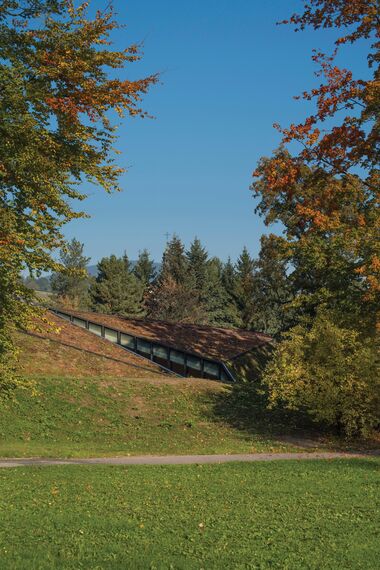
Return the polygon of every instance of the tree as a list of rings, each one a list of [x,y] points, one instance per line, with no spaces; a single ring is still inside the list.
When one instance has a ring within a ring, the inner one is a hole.
[[[0,371],[5,379],[8,357],[12,359],[11,331],[16,326],[28,326],[38,310],[33,301],[33,293],[20,282],[19,275],[26,268],[33,278],[40,271],[59,271],[60,267],[51,254],[63,245],[62,226],[72,219],[85,216],[73,210],[74,200],[83,200],[85,195],[78,187],[84,182],[97,184],[107,191],[118,190],[118,178],[122,170],[114,163],[115,128],[109,117],[109,111],[136,116],[146,116],[141,109],[141,97],[158,79],[156,74],[134,81],[118,77],[117,70],[123,70],[126,65],[140,59],[139,46],[133,45],[124,50],[117,51],[111,49],[110,34],[118,27],[111,8],[97,12],[92,20],[87,15],[87,2],[76,8],[71,0],[8,0],[0,5],[0,116],[0,271],[1,296],[0,311]]]
[[[198,296],[194,293],[194,289],[182,283],[178,283],[171,275],[167,275],[164,279],[160,279],[151,290],[146,303],[149,318],[171,322],[195,323],[200,322],[204,319],[204,309],[200,306]]]
[[[290,410],[307,409],[312,418],[338,428],[346,435],[366,435],[380,423],[380,403],[379,346],[374,337],[363,336],[356,330],[340,324],[340,315],[332,313],[321,306],[312,322],[303,321],[286,333],[284,341],[277,347],[273,359],[265,371],[263,379],[269,389],[269,397],[272,406],[283,405]]]
[[[139,255],[137,262],[133,268],[133,272],[137,279],[142,283],[145,288],[151,283],[153,282],[156,275],[156,273],[153,260],[151,260],[148,250],[144,249]]]
[[[255,264],[255,268],[253,280],[253,293],[252,328],[266,333],[275,336],[287,329],[291,325],[294,318],[294,312],[290,305],[294,295],[294,285],[288,274],[289,264],[281,249],[282,240],[272,234],[268,236],[262,236],[259,257]]]
[[[229,257],[227,261],[224,265],[222,271],[222,282],[228,294],[233,297],[235,292],[236,286],[236,271],[234,265]]]
[[[194,287],[200,294],[204,290],[207,278],[208,258],[208,254],[206,250],[202,245],[199,239],[195,237],[186,254],[188,270],[191,276],[194,280]]]
[[[374,371],[378,313],[380,305],[380,244],[378,237],[380,222],[378,203],[379,173],[379,155],[378,144],[380,95],[377,44],[372,43],[367,61],[375,71],[371,80],[354,79],[349,70],[339,68],[333,63],[337,50],[360,39],[373,39],[378,23],[378,4],[369,0],[309,0],[302,15],[293,15],[290,21],[303,30],[308,24],[313,27],[346,28],[348,33],[336,39],[336,50],[331,58],[316,52],[312,58],[322,66],[319,73],[326,79],[319,87],[303,94],[303,99],[316,101],[316,112],[301,123],[282,130],[282,144],[272,157],[261,159],[254,173],[253,192],[259,199],[258,212],[265,216],[266,223],[282,222],[285,235],[277,239],[283,260],[289,264],[294,298],[291,304],[297,322],[277,348],[273,363],[268,367],[265,378],[275,401],[283,401],[294,408],[307,409],[312,416],[332,424],[339,423],[347,433],[363,432],[375,422],[372,405],[378,386]],[[292,155],[285,145],[301,143],[300,153]]]
[[[257,210],[265,215],[268,223],[295,213],[299,228],[310,233],[322,231],[328,233],[341,229],[351,256],[357,260],[356,271],[362,280],[362,300],[379,299],[380,285],[380,246],[377,238],[380,224],[378,204],[380,181],[380,156],[378,143],[380,94],[379,79],[379,46],[376,42],[376,35],[379,23],[377,2],[373,0],[311,0],[305,4],[305,13],[291,16],[290,22],[302,30],[309,26],[315,29],[322,27],[344,29],[346,33],[336,38],[334,54],[330,57],[320,53],[314,53],[313,60],[321,66],[317,74],[325,79],[318,88],[303,93],[302,98],[309,101],[316,100],[316,112],[299,124],[284,128],[277,127],[283,135],[282,144],[300,143],[301,151],[293,156],[282,147],[271,159],[262,159],[254,173],[255,180],[252,186],[255,195],[262,199]],[[360,39],[372,42],[369,48],[368,63],[373,72],[371,80],[354,79],[351,70],[341,69],[334,63],[336,54],[343,44],[347,47]]]
[[[84,255],[84,245],[74,238],[60,251],[60,264],[64,269],[53,274],[51,278],[51,289],[57,296],[59,302],[68,305],[72,308],[86,308],[88,304],[88,290],[90,282],[87,268],[90,258]]]
[[[24,280],[24,282],[25,286],[36,291],[50,292],[51,288],[50,281],[48,277],[43,277],[35,278],[35,279],[29,276],[27,276]]]
[[[149,317],[155,319],[176,322],[194,322],[199,314],[198,301],[198,296],[195,290],[195,282],[194,278],[189,278],[188,264],[183,243],[177,235],[173,235],[172,239],[168,242],[162,258],[161,270],[156,282],[149,292],[146,302]]]
[[[129,271],[129,261],[126,255],[120,258],[112,255],[102,259],[98,264],[98,274],[95,282],[90,289],[90,293],[93,307],[95,311],[110,314],[115,314],[127,317],[141,317],[144,315],[143,304],[143,286],[137,279],[134,274]]]
[[[167,244],[166,248],[163,254],[161,270],[159,278],[161,281],[170,278],[177,284],[183,284],[186,282],[188,266],[183,243],[175,233],[171,239]]]
[[[200,298],[200,303],[203,308],[203,312],[205,321],[208,325],[220,327],[235,327],[241,324],[237,308],[235,304],[224,286],[222,277],[223,275],[223,265],[219,259],[214,257],[208,263],[206,273],[204,289]]]
[[[244,247],[242,252],[238,259],[236,266],[236,277],[235,296],[242,323],[244,328],[249,328],[251,324],[254,301],[254,274],[255,262],[251,257],[246,247]]]

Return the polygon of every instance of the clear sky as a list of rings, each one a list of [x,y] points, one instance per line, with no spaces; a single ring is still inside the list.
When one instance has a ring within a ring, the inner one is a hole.
[[[91,189],[85,207],[92,219],[73,222],[65,228],[67,238],[76,237],[85,244],[86,252],[95,264],[102,256],[126,252],[134,260],[142,248],[147,247],[155,260],[160,261],[167,234],[177,233],[187,246],[196,234],[207,247],[210,254],[225,259],[229,256],[235,259],[245,244],[254,256],[258,253],[260,234],[271,231],[254,212],[255,203],[249,190],[252,172],[260,156],[269,155],[279,142],[279,137],[271,124],[278,122],[285,126],[304,117],[307,110],[306,104],[295,101],[292,97],[315,84],[311,54],[313,46],[329,52],[335,35],[330,31],[294,33],[292,26],[275,26],[277,22],[303,7],[300,0],[114,0],[118,21],[126,25],[127,29],[117,31],[114,38],[118,49],[137,41],[144,41],[144,59],[126,69],[128,78],[142,77],[153,72],[162,72],[161,85],[154,86],[144,101],[144,107],[155,119],[129,119],[124,121],[119,131],[119,164],[129,169],[121,180],[122,194],[107,195],[100,189]],[[350,67],[359,70],[365,65],[364,51],[359,44],[349,62]],[[93,0],[93,7],[104,8],[108,0]]]

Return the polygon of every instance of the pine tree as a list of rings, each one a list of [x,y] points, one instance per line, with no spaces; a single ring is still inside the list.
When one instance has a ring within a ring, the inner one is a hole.
[[[186,256],[188,264],[188,269],[189,273],[193,279],[195,288],[199,293],[203,292],[205,287],[207,275],[208,263],[208,254],[206,250],[202,245],[199,239],[196,236],[194,240],[191,244],[189,249],[186,253]]]
[[[161,270],[159,276],[154,285],[149,292],[146,302],[149,317],[156,319],[174,322],[198,322],[201,317],[201,310],[199,304],[199,297],[196,287],[195,276],[189,272],[187,259],[185,253],[184,246],[178,236],[174,235],[167,245],[163,255]]]
[[[281,250],[281,243],[275,235],[271,234],[270,236],[262,236],[261,241],[261,248],[258,259],[256,263],[256,270],[254,274],[254,302],[252,320],[252,327],[268,334],[276,336],[293,324],[294,312],[289,306],[289,304],[293,298],[291,281],[287,275],[287,267],[288,263]]]
[[[167,244],[166,248],[163,255],[161,271],[159,276],[160,280],[164,280],[170,277],[172,279],[178,284],[185,284],[187,275],[187,258],[186,260],[184,245],[178,236],[174,234],[171,240]]]
[[[128,317],[141,317],[144,315],[143,302],[143,287],[134,274],[129,271],[129,260],[125,254],[121,259],[112,254],[110,257],[103,258],[98,264],[98,274],[95,282],[92,286],[90,290],[92,301],[92,305],[95,311],[110,314],[116,314]]]
[[[222,282],[228,294],[232,297],[234,296],[236,287],[236,271],[233,263],[232,262],[229,256],[227,261],[224,265],[222,271]]]
[[[150,255],[147,249],[144,249],[139,255],[137,262],[133,269],[133,272],[136,277],[143,285],[145,287],[154,281],[156,273],[153,260],[151,260]]]
[[[251,257],[246,247],[245,246],[237,262],[236,269],[236,281],[235,292],[236,300],[242,322],[244,328],[249,328],[251,324],[253,311],[255,286],[254,285],[254,276],[255,262]]]
[[[239,315],[235,304],[226,289],[223,283],[223,265],[219,259],[214,257],[209,262],[207,268],[204,290],[200,300],[202,306],[207,320],[208,325],[221,327],[235,327],[240,325]]]
[[[51,278],[51,290],[56,294],[58,302],[72,308],[86,308],[89,300],[88,295],[88,291],[90,280],[87,270],[87,265],[91,258],[84,256],[84,244],[73,238],[60,252],[60,264],[64,269],[53,274]]]

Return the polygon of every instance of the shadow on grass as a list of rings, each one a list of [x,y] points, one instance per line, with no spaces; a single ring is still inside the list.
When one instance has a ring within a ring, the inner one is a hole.
[[[349,440],[342,438],[334,429],[320,423],[313,422],[306,412],[294,412],[280,408],[268,409],[268,397],[259,383],[247,383],[243,384],[237,384],[222,392],[207,395],[212,401],[212,409],[208,418],[214,421],[222,422],[244,433],[249,437],[256,436],[272,438],[279,443],[307,449],[325,448],[334,451],[350,451],[354,452],[359,450],[372,455],[370,450],[378,446],[378,442],[357,439]]]

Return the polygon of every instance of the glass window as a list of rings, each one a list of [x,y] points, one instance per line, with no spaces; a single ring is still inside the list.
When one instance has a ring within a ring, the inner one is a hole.
[[[112,329],[106,328],[105,327],[105,332],[104,337],[108,340],[115,343],[117,342],[117,331]]]
[[[219,365],[216,363],[208,361],[204,361],[204,372],[207,374],[217,377],[219,377]]]
[[[121,332],[120,339],[120,343],[122,346],[134,349],[135,346],[134,341],[134,336],[122,333]]]
[[[141,339],[137,339],[137,350],[144,353],[145,354],[150,354],[151,348],[151,343],[147,341]]]
[[[153,355],[164,360],[167,360],[168,358],[168,349],[164,347],[160,346],[153,346]]]
[[[200,371],[201,369],[201,359],[197,357],[191,355],[187,355],[187,366],[192,369]]]
[[[86,328],[86,321],[75,317],[74,316],[73,321],[74,324],[83,328]]]
[[[93,323],[89,323],[89,331],[90,331],[95,334],[99,336],[101,336],[101,325],[100,325]]]
[[[62,318],[66,320],[70,321],[70,316],[64,313],[58,312],[57,311],[57,315]]]
[[[185,361],[185,355],[181,352],[174,350],[170,350],[170,361],[176,363],[184,365]]]
[[[221,380],[226,382],[230,382],[231,380],[230,376],[227,374],[223,367],[221,367],[221,373],[220,378]]]

